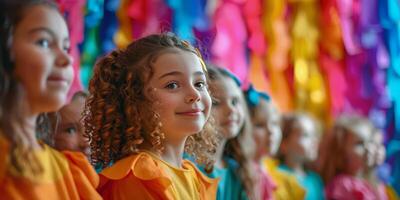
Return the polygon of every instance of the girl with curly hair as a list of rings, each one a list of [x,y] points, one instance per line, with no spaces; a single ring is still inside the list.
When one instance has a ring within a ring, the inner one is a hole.
[[[194,157],[196,161],[208,166],[212,165],[212,155],[215,151],[217,139],[210,123],[211,100],[207,87],[207,73],[200,53],[188,43],[171,34],[156,34],[139,39],[133,42],[124,49],[113,51],[99,60],[96,65],[89,87],[90,95],[85,106],[84,117],[85,131],[90,140],[91,152],[91,159],[94,165],[104,167],[100,175],[100,185],[98,190],[104,199],[214,199],[216,194],[217,181],[204,176],[195,166],[192,162],[182,159],[184,151]]]
[[[217,148],[216,157],[216,162],[212,171],[207,174],[211,177],[216,177],[220,178],[217,199],[259,199],[259,192],[255,190],[255,182],[254,169],[251,160],[253,153],[254,142],[251,136],[251,123],[248,117],[248,111],[244,97],[240,87],[240,82],[235,76],[226,70],[212,65],[208,65],[208,69],[210,78],[210,90],[213,98],[212,115],[215,118],[217,130],[220,134],[220,142]]]
[[[67,93],[70,87],[73,77],[72,60],[69,54],[69,36],[67,26],[55,3],[48,0],[1,0],[0,5],[0,153],[0,193],[3,199],[102,199],[94,188],[98,185],[99,178],[90,164],[82,153],[74,152],[58,152],[37,139],[37,135],[44,137],[49,133],[48,119],[42,113],[53,112],[61,108],[67,102]]]

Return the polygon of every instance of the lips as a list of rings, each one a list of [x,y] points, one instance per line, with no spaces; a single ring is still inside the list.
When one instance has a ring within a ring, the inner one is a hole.
[[[178,115],[191,116],[197,116],[202,114],[202,110],[200,109],[189,109],[191,110],[187,110],[182,112],[177,112]]]
[[[64,76],[56,74],[54,74],[50,75],[47,79],[47,82],[53,86],[60,87],[68,87],[69,85],[69,80]]]
[[[51,81],[63,81],[67,82],[67,79],[62,76],[58,75],[52,75],[48,77],[48,80]]]

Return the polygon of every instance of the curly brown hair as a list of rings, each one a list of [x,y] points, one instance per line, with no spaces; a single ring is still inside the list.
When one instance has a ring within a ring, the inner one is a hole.
[[[115,50],[97,61],[92,79],[90,80],[89,89],[90,94],[86,102],[83,119],[85,128],[85,134],[90,139],[91,153],[91,158],[94,165],[104,167],[123,158],[136,153],[141,149],[146,149],[145,144],[151,146],[151,149],[159,152],[163,150],[163,144],[164,136],[161,132],[161,124],[159,114],[154,111],[155,102],[153,98],[145,94],[145,86],[149,81],[153,74],[152,63],[163,53],[172,49],[178,49],[194,53],[201,59],[200,53],[186,41],[182,40],[170,33],[150,35],[135,41],[122,50]],[[217,143],[217,137],[212,127],[210,118],[202,131],[189,137],[186,142],[185,151],[195,158],[198,163],[208,166],[213,165],[213,156]]]
[[[244,123],[238,135],[238,136],[228,140],[225,145],[223,152],[223,156],[226,156],[233,159],[237,162],[239,166],[237,170],[238,175],[249,198],[250,199],[255,199],[257,192],[255,189],[256,180],[253,172],[252,159],[254,152],[249,151],[250,147],[244,148],[242,141],[250,140],[252,131],[251,121],[249,115],[249,111],[244,99],[244,97],[242,100],[245,112],[245,116]],[[240,83],[238,79],[232,74],[226,70],[220,67],[211,64],[207,64],[207,69],[209,73],[210,80],[210,84],[211,96],[214,87],[216,87],[211,83],[214,81],[221,80],[225,78],[233,79],[238,85],[240,88]]]
[[[42,165],[32,152],[33,146],[32,142],[28,138],[28,134],[23,127],[23,121],[22,116],[25,108],[23,99],[25,92],[23,87],[20,82],[16,79],[14,73],[15,67],[10,55],[10,51],[13,32],[30,8],[34,6],[46,6],[52,9],[58,10],[57,4],[51,0],[23,0],[17,1],[5,0],[0,2],[0,135],[6,139],[10,143],[9,147],[10,163],[13,168],[22,173],[30,173],[37,174],[42,172]],[[42,114],[37,118],[36,129],[38,136],[43,137],[47,137],[49,130],[49,122],[46,114]]]

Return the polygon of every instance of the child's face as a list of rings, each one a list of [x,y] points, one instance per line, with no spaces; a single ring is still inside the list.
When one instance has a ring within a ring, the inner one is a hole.
[[[319,137],[315,129],[315,126],[312,120],[306,117],[301,117],[299,121],[299,127],[295,128],[293,131],[284,142],[287,147],[287,151],[288,155],[293,156],[297,160],[301,162],[313,161],[317,158],[318,154],[318,147]]]
[[[347,137],[344,144],[343,144],[345,148],[345,162],[346,166],[345,170],[347,174],[353,175],[357,175],[363,167],[365,163],[366,154],[366,150],[364,140],[360,137],[355,134],[347,134]]]
[[[382,132],[379,131],[374,133],[371,139],[366,146],[368,155],[367,156],[367,161],[366,165],[369,167],[375,167],[380,165],[384,162],[386,154],[385,146],[383,144],[383,136]]]
[[[150,80],[146,92],[151,91],[150,96],[154,96],[156,100],[155,111],[159,113],[162,126],[161,130],[165,134],[167,142],[179,141],[183,138],[201,131],[209,116],[211,105],[211,98],[207,90],[206,77],[198,56],[190,52],[174,49],[174,52],[167,52],[160,55],[153,64],[153,69],[154,73]]]
[[[214,98],[212,110],[213,115],[216,121],[216,123],[224,138],[228,139],[236,137],[239,133],[244,123],[245,112],[243,99],[243,95],[241,90],[234,81],[233,79],[225,77],[221,78],[223,79],[213,81],[212,93]]]
[[[55,148],[59,150],[63,150],[78,151],[83,153],[89,157],[90,151],[88,139],[84,137],[84,127],[82,123],[80,123],[81,115],[84,108],[85,98],[81,97],[78,97],[71,102],[71,103],[66,105],[59,110],[60,117],[54,138],[55,142]]]
[[[282,135],[281,130],[279,123],[279,114],[272,104],[265,101],[266,100],[261,100],[255,109],[255,113],[252,119],[253,127],[253,135],[257,145],[257,150],[258,154],[263,155],[267,154],[270,155],[275,155],[278,149],[281,142]]]
[[[70,85],[73,77],[73,73],[71,57],[68,53],[69,45],[69,39],[68,30],[65,22],[61,15],[54,9],[46,6],[39,5],[30,7],[24,14],[23,18],[16,26],[13,34],[11,50],[11,59],[14,63],[15,71],[15,76],[25,89],[28,103],[29,101],[30,112],[35,114],[43,112],[49,112],[57,110],[65,103]]]

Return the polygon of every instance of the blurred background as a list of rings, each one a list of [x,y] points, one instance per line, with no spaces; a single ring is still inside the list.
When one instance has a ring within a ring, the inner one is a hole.
[[[304,111],[311,113],[325,125],[331,124],[334,118],[342,113],[357,113],[366,116],[379,128],[383,130],[387,153],[386,166],[382,171],[400,194],[400,9],[400,0],[394,0],[189,0],[58,0],[69,24],[76,76],[70,93],[87,88],[96,59],[115,48],[122,48],[132,41],[148,34],[170,31],[187,40],[199,48],[206,60],[228,69],[238,76],[246,88],[251,83],[259,90],[266,92],[271,96],[281,112]]]

